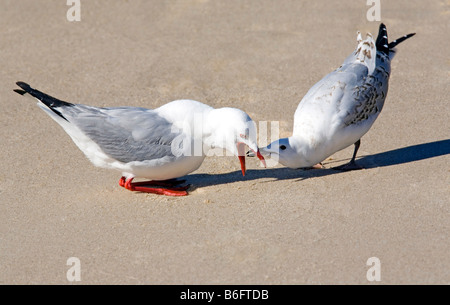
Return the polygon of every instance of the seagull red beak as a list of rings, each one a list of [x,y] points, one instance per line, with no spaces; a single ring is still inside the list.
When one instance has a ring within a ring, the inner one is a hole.
[[[265,160],[261,153],[260,152],[258,148],[258,151],[256,153],[257,156],[264,166],[265,168],[267,167],[266,164]]]
[[[238,156],[239,159],[241,164],[241,170],[244,177],[245,175],[246,170],[245,159],[245,144],[241,142],[237,144]],[[258,149],[257,153],[256,151],[255,153],[256,155],[263,164],[265,168],[266,167],[266,163],[264,157],[263,157]]]
[[[242,175],[245,176],[246,169],[245,160],[245,156],[238,156],[239,160],[240,160]]]

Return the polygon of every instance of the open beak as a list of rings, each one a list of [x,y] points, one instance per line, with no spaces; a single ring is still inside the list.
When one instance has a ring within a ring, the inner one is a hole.
[[[240,143],[237,144],[238,156],[239,159],[241,164],[241,170],[244,177],[245,175],[246,168],[245,161],[245,154],[246,156],[245,148],[245,144],[240,142]],[[257,156],[264,166],[265,167],[266,167],[266,163],[264,158],[261,154],[259,150],[259,149],[255,152],[254,150],[250,148],[253,152]]]

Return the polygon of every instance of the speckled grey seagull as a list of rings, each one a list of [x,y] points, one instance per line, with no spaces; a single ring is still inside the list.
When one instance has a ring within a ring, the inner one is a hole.
[[[21,89],[13,90],[22,95],[30,95],[38,100],[38,105],[67,132],[75,143],[95,166],[122,171],[122,175],[119,184],[129,190],[174,196],[187,196],[187,187],[180,187],[175,179],[186,175],[199,168],[203,161],[210,147],[223,148],[240,158],[242,174],[245,175],[245,145],[255,152],[265,166],[264,159],[260,153],[256,141],[256,125],[246,113],[236,108],[222,108],[216,109],[196,101],[188,100],[173,101],[154,110],[134,107],[99,108],[78,104],[73,104],[59,100],[33,88],[23,82],[16,83]],[[148,182],[131,182],[135,178],[145,178],[153,180]]]
[[[354,144],[355,148],[352,159],[349,163],[334,169],[347,170],[358,169],[362,168],[354,162],[361,142],[361,137],[367,133],[383,108],[388,89],[389,78],[391,71],[390,63],[396,52],[395,46],[414,35],[409,34],[389,43],[385,24],[381,24],[376,42],[370,33],[364,41],[358,31],[357,38],[357,48],[344,62],[341,67],[327,75],[310,89],[300,103],[295,113],[293,135],[288,138],[280,139],[261,149],[263,156],[271,156],[283,165],[292,168],[305,168],[319,165],[325,159],[336,152]],[[248,152],[247,156],[252,156],[253,152]]]

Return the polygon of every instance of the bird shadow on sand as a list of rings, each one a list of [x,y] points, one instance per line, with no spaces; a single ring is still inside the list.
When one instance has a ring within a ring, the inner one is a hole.
[[[265,182],[281,180],[295,180],[299,181],[310,178],[314,178],[343,173],[342,171],[332,169],[333,163],[348,161],[349,160],[338,160],[323,164],[328,168],[322,169],[314,169],[308,170],[300,169],[278,168],[273,168],[254,170],[248,170],[244,178],[240,171],[221,174],[195,174],[189,175],[184,178],[191,186],[191,190],[198,188],[209,186],[233,183],[237,181],[249,181],[261,179],[273,179]],[[423,160],[450,154],[450,139],[443,140],[404,147],[376,154],[363,156],[357,159],[357,163],[365,169],[369,169],[398,165]]]

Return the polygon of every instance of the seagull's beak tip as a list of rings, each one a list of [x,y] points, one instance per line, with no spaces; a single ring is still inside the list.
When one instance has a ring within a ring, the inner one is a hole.
[[[260,150],[257,151],[257,156],[262,163],[265,168],[267,168],[267,166],[265,160],[265,159],[260,152]]]

